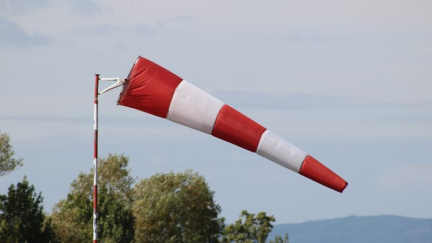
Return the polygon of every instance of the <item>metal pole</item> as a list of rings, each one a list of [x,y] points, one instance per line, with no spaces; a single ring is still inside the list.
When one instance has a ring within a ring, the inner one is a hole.
[[[98,209],[97,205],[98,191],[98,96],[103,93],[121,86],[126,80],[122,78],[100,78],[100,74],[95,74],[95,80],[94,103],[94,176],[93,199],[93,243],[97,243],[97,229]],[[115,81],[117,82],[99,93],[98,88],[99,90],[99,81]]]
[[[98,216],[97,209],[97,191],[98,169],[98,98],[99,74],[95,74],[95,83],[94,104],[94,178],[93,199],[93,243],[97,243],[97,220]]]

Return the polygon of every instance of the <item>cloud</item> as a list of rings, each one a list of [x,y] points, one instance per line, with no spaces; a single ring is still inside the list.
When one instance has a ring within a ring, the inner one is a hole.
[[[164,27],[161,25],[154,26],[146,25],[122,26],[117,26],[104,24],[102,25],[92,26],[82,27],[82,26],[74,28],[74,32],[80,34],[88,35],[107,36],[119,35],[130,36],[131,34],[148,35],[154,35]]]
[[[103,6],[91,0],[69,0],[69,2],[73,5],[74,11],[75,13],[82,14],[90,14],[99,13],[107,10],[111,10],[109,7]]]
[[[391,169],[383,174],[380,179],[381,183],[387,186],[398,187],[403,186],[428,185],[432,185],[432,164],[409,164],[404,166]]]
[[[200,1],[192,0],[176,1],[162,0],[149,2],[145,1],[130,1],[104,0],[119,15],[114,17],[113,21],[127,22],[132,23],[142,20],[154,22],[177,16],[195,16],[199,18],[201,24],[208,27],[215,26],[221,26],[225,29],[243,30],[247,29],[253,31],[265,29],[274,29],[283,26],[364,26],[370,27],[379,26],[393,26],[397,28],[408,26],[422,26],[431,27],[429,10],[432,2],[423,0],[404,1],[384,0],[379,2],[370,0],[350,2],[340,0],[322,1],[283,1],[279,0],[266,3],[259,1],[229,1],[225,0],[217,1]]]
[[[88,116],[71,116],[67,114],[47,115],[42,115],[48,112],[41,111],[42,114],[18,115],[6,115],[0,114],[0,122],[27,122],[31,123],[44,122],[48,122],[53,124],[57,123],[62,124],[89,124],[93,122],[93,117]],[[116,110],[117,115],[114,116],[110,115],[105,115],[99,114],[99,120],[104,124],[114,126],[125,126],[126,123],[129,128],[143,127],[143,123],[147,126],[155,128],[167,129],[163,126],[160,128],[161,120],[149,115],[144,115],[144,113],[135,113],[139,115],[135,117],[128,115],[123,117],[121,111]],[[166,123],[171,127],[171,123]]]
[[[33,10],[46,6],[48,2],[48,0],[4,0],[0,1],[0,12],[10,12],[20,14],[26,13]]]
[[[166,160],[167,160],[165,156],[162,154],[152,154],[147,157],[147,161],[150,161],[148,162],[154,165],[162,165],[166,164]]]
[[[345,96],[308,94],[300,93],[293,93],[275,94],[267,92],[262,92],[243,90],[216,90],[211,94],[220,99],[226,101],[230,101],[236,104],[236,106],[247,109],[265,109],[300,110],[307,110],[345,108],[392,108],[409,109],[417,108],[428,109],[432,106],[432,102],[427,102],[408,104],[400,104],[389,102],[382,102],[370,101],[367,99]]]
[[[215,91],[215,96],[222,100],[226,100],[231,101],[236,104],[236,107],[240,107],[244,109],[273,109],[294,110],[315,109],[319,109],[324,107],[345,106],[352,106],[356,105],[356,100],[351,98],[341,97],[336,97],[320,95],[296,94],[279,94],[263,93],[251,91],[231,90],[226,90],[222,91]]]
[[[187,22],[197,20],[198,18],[193,16],[187,15],[179,15],[181,16],[177,16],[165,19],[163,22]]]
[[[131,34],[144,35],[154,35],[167,27],[168,25],[176,23],[181,23],[193,21],[198,19],[192,16],[183,15],[180,16],[164,19],[153,24],[133,24],[129,25],[121,24],[103,24],[92,26],[82,26],[74,28],[74,31],[77,33],[89,35],[102,35],[104,36],[116,34],[120,34],[126,36],[130,36]]]
[[[34,34],[28,34],[16,23],[4,18],[0,18],[0,45],[7,45],[11,44],[16,46],[23,47],[35,45],[42,45],[51,43],[53,40],[40,34],[37,32]]]
[[[13,121],[42,122],[63,123],[67,123],[71,124],[76,123],[88,123],[90,119],[82,117],[72,117],[52,116],[33,116],[27,115],[29,116],[23,115],[0,115],[0,121]]]

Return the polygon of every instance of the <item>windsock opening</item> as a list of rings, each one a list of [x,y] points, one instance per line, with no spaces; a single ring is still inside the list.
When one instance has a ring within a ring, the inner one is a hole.
[[[310,179],[327,187],[342,193],[345,188],[347,187],[348,183],[338,175],[311,156],[309,154],[305,159],[299,173],[304,176]]]
[[[142,57],[138,57],[131,70],[120,94],[117,104],[129,107],[149,113],[159,117],[166,118],[173,95],[177,87],[182,80],[181,78],[166,69],[151,61]]]

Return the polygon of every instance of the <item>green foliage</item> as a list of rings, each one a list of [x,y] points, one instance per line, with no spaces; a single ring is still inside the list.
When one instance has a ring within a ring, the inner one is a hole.
[[[17,159],[13,158],[14,152],[10,143],[10,137],[6,134],[2,134],[0,130],[0,176],[2,176],[9,173],[14,170],[18,167],[22,166],[23,162],[22,164],[23,159]]]
[[[62,200],[55,205],[51,218],[56,238],[59,242],[69,242],[73,243],[78,242],[86,242],[90,239],[92,239],[92,201],[86,197],[81,193],[76,193],[74,194],[70,193],[66,200]]]
[[[286,233],[283,239],[281,236],[277,235],[275,235],[275,239],[270,241],[269,243],[289,243],[288,238],[289,240],[288,233]]]
[[[122,155],[109,154],[107,158],[99,159],[98,198],[98,241],[102,243],[128,243],[132,242],[143,243],[151,242],[176,243],[212,243],[223,242],[264,243],[273,227],[274,217],[261,212],[257,215],[242,211],[240,218],[235,224],[228,226],[224,231],[224,218],[219,217],[222,208],[213,201],[214,192],[210,190],[204,178],[189,170],[183,173],[156,174],[148,179],[143,179],[132,189],[135,180],[129,175],[128,158]],[[92,239],[93,205],[93,168],[88,174],[82,173],[72,182],[66,199],[62,199],[56,204],[50,217],[45,217],[42,205],[42,195],[35,192],[34,186],[30,186],[26,178],[15,186],[11,185],[8,195],[0,195],[0,242],[10,243],[33,242],[56,243],[76,243],[87,242]],[[14,153],[9,143],[9,137],[5,134],[0,134],[0,175],[4,175],[22,164],[22,159],[12,159]],[[277,235],[272,243],[288,243],[288,235],[284,239]]]
[[[204,177],[190,171],[183,173],[156,174],[148,179],[143,179],[134,187],[134,198],[133,211],[136,218],[136,229],[135,238],[136,242],[143,243],[152,242],[156,243],[160,242],[167,243],[210,243],[217,242],[224,225],[224,219],[218,217],[221,211],[220,205],[215,204],[213,198],[214,192],[210,191]]]
[[[134,237],[134,219],[131,208],[127,207],[123,200],[116,195],[113,191],[108,191],[107,187],[103,187],[99,192],[99,206],[98,230],[98,234],[102,240],[101,242],[109,242],[124,243],[131,242]]]
[[[99,160],[98,197],[98,236],[99,242],[113,242],[124,243],[131,242],[134,237],[134,219],[131,208],[132,202],[132,191],[131,187],[135,180],[129,175],[128,164],[128,158],[122,155],[115,155],[109,154],[107,158]],[[51,218],[55,234],[60,242],[75,243],[85,242],[92,238],[93,204],[93,170],[88,174],[81,173],[76,180],[72,182],[70,192],[65,200],[61,200],[55,207]]]
[[[98,217],[98,241],[104,243],[116,242],[125,243],[133,242],[142,243],[152,242],[157,243],[218,243],[223,232],[223,242],[251,242],[264,243],[273,226],[271,223],[275,221],[274,216],[268,216],[263,212],[256,215],[243,211],[241,217],[244,217],[245,221],[241,219],[224,231],[224,222],[224,218],[219,217],[222,208],[213,201],[214,192],[209,189],[204,177],[190,171],[179,173],[157,174],[147,179],[143,179],[132,189],[134,179],[129,174],[127,157],[109,154],[107,158],[99,160]],[[71,243],[88,242],[92,237],[93,203],[93,169],[89,174],[81,173],[71,184],[70,191],[66,199],[62,200],[56,205],[50,218],[52,222],[52,229],[55,233],[57,241]],[[277,238],[275,243],[288,243]]]
[[[231,242],[240,243],[265,243],[267,238],[273,227],[272,222],[275,222],[275,218],[272,216],[267,216],[265,212],[261,212],[257,215],[248,213],[245,209],[241,213],[240,218],[233,224],[227,226],[223,232],[221,242],[228,243],[233,243]]]
[[[43,200],[41,193],[37,194],[33,185],[30,186],[26,176],[22,182],[18,183],[16,187],[12,184],[9,188],[8,195],[0,195],[0,239],[4,242],[8,243],[33,242],[44,242],[48,243],[53,242],[53,233],[51,227],[51,223],[48,219],[45,223],[45,217],[42,206]]]

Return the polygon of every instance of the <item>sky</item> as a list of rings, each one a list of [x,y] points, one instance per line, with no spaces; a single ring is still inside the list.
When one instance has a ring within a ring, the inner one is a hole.
[[[125,77],[139,54],[161,65],[240,111],[310,154],[347,180],[349,184],[343,194],[335,192],[259,156],[202,133],[132,109],[116,105],[119,89],[108,92],[99,98],[99,155],[104,158],[109,153],[124,154],[130,158],[131,175],[139,180],[158,173],[179,172],[192,169],[205,177],[228,223],[235,221],[243,209],[253,213],[264,211],[276,217],[276,223],[293,223],[349,216],[382,215],[396,215],[419,218],[432,218],[432,19],[432,2],[427,0],[300,1],[192,0],[181,1],[95,0],[0,0],[0,131],[9,134],[16,156],[24,159],[24,167],[0,178],[0,194],[6,194],[9,186],[23,180],[24,175],[44,195],[44,210],[50,214],[55,203],[67,196],[70,183],[82,172],[88,173],[93,165],[93,109],[94,73],[100,73],[102,77]],[[110,84],[101,83],[101,89]]]

